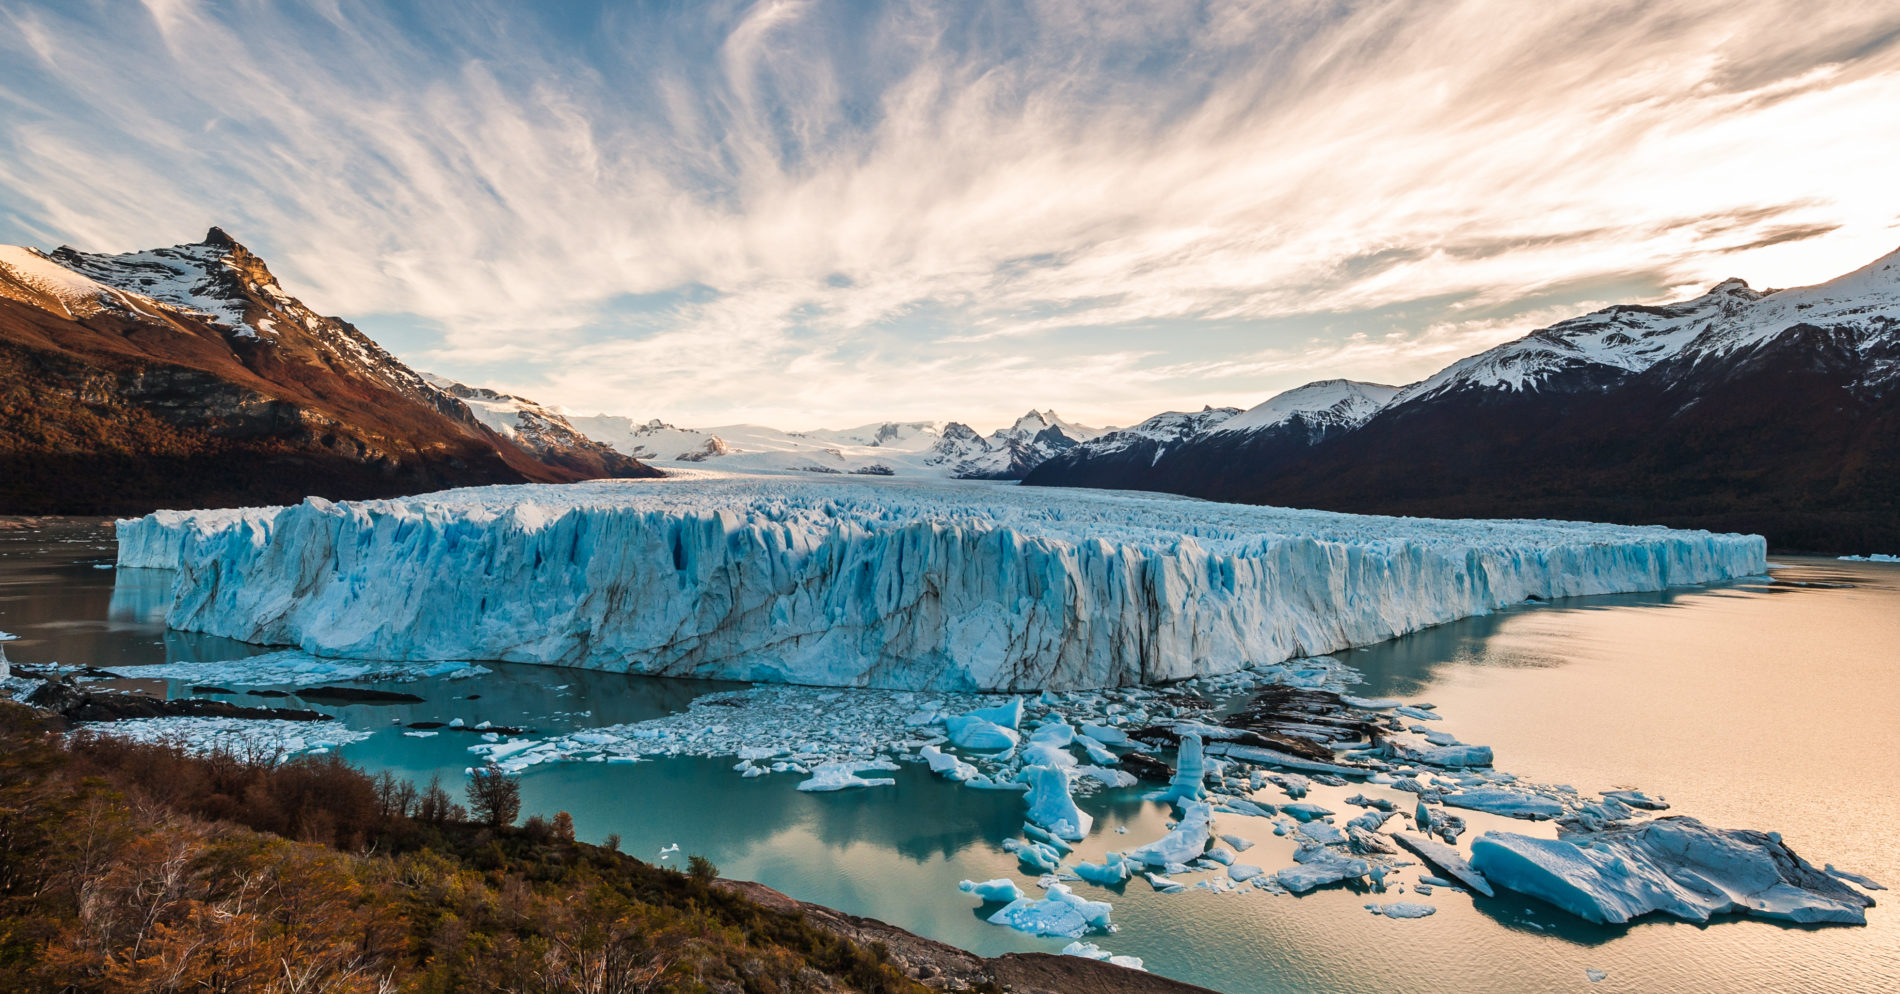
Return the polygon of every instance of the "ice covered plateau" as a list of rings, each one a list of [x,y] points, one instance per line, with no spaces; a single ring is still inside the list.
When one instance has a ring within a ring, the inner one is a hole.
[[[686,677],[936,690],[1055,690],[1123,686],[1215,673],[1358,646],[1529,599],[1648,590],[1762,573],[1766,548],[1760,537],[1553,521],[1465,521],[1380,517],[1212,503],[1157,495],[899,480],[833,479],[697,472],[656,480],[472,488],[402,499],[156,515],[120,522],[121,565],[176,566],[170,626],[337,657],[400,660],[498,659]]]

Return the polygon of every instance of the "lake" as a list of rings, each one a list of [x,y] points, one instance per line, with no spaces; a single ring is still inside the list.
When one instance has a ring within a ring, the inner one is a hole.
[[[1898,884],[1900,710],[1900,566],[1773,557],[1772,580],[1522,606],[1338,655],[1365,679],[1352,693],[1431,702],[1462,740],[1493,746],[1501,770],[1582,790],[1637,787],[1712,825],[1778,831],[1801,855]],[[1700,926],[1663,920],[1596,928],[1527,897],[1474,898],[1441,889],[1429,897],[1340,888],[1294,897],[1253,892],[1160,894],[1138,879],[1117,891],[1076,883],[1078,894],[1113,902],[1116,933],[1089,937],[1108,951],[1143,957],[1151,971],[1225,991],[1872,991],[1900,986],[1900,925],[1884,900],[1865,928],[1788,926],[1731,918]],[[956,882],[1006,875],[1035,890],[1001,842],[1019,836],[1024,804],[1017,794],[960,788],[911,765],[892,773],[896,786],[818,795],[795,791],[796,774],[741,779],[730,760],[680,758],[636,763],[567,763],[537,767],[523,775],[524,812],[570,811],[583,838],[619,835],[626,851],[650,860],[671,843],[714,860],[725,876],[757,880],[806,900],[877,918],[982,953],[1059,949],[1067,940],[1033,938],[987,923]],[[113,569],[112,533],[93,521],[0,531],[0,628],[22,637],[7,648],[14,662],[116,667],[249,657],[269,649],[165,630],[169,572]],[[460,784],[472,735],[404,736],[408,721],[489,721],[550,734],[671,714],[718,685],[538,666],[483,663],[490,672],[467,678],[365,684],[424,696],[422,704],[314,706],[371,735],[338,751],[361,767]],[[1160,837],[1170,813],[1134,788],[1101,791],[1081,801],[1097,821],[1078,852],[1090,859]],[[1241,858],[1271,871],[1291,862],[1292,845],[1261,819],[1221,815],[1216,830],[1256,843]],[[1367,913],[1373,901],[1420,900],[1437,906],[1432,918],[1398,921]],[[1350,793],[1413,800],[1384,788],[1314,786],[1311,799],[1341,812]],[[1467,811],[1468,840],[1489,827],[1547,835],[1551,829]],[[189,681],[169,681],[163,691],[190,694]],[[1419,870],[1408,866],[1392,879],[1412,884]],[[1271,786],[1260,799],[1287,799]]]

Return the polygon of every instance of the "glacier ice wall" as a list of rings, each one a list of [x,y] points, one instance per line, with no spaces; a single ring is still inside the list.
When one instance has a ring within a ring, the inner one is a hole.
[[[664,480],[473,488],[411,498],[182,515],[167,512],[120,524],[122,564],[177,566],[169,622],[174,627],[334,656],[388,659],[501,659],[679,676],[894,688],[1018,690],[1100,687],[1183,678],[1366,644],[1527,599],[1648,590],[1762,572],[1766,549],[1761,537],[1581,523],[1408,519],[1221,504],[1157,495],[895,480],[837,480],[700,473]]]

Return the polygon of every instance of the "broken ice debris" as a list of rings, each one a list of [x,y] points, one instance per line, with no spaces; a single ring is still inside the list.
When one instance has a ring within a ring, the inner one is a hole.
[[[1186,801],[1181,804],[1183,814],[1176,827],[1161,839],[1129,851],[1126,857],[1139,863],[1164,868],[1171,864],[1186,864],[1201,856],[1212,837],[1212,806],[1204,801]]]
[[[1427,917],[1435,913],[1435,906],[1413,902],[1392,902],[1376,905],[1376,910],[1388,918],[1399,919],[1415,919]]]
[[[1474,787],[1455,793],[1443,795],[1442,800],[1445,805],[1530,820],[1543,820],[1561,816],[1565,809],[1560,802],[1550,797],[1499,787]]]

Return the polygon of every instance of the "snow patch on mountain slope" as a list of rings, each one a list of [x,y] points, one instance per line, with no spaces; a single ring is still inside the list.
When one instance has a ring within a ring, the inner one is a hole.
[[[1369,419],[1401,392],[1399,387],[1341,379],[1332,379],[1313,382],[1281,393],[1235,417],[1225,420],[1208,430],[1218,432],[1247,432],[1278,426],[1298,417],[1329,427],[1354,427]]]
[[[1613,371],[1640,372],[1666,360],[1723,357],[1761,344],[1798,325],[1847,326],[1856,329],[1860,348],[1893,347],[1900,338],[1900,252],[1895,252],[1851,273],[1817,286],[1757,292],[1740,279],[1725,280],[1698,298],[1657,307],[1621,305],[1573,318],[1458,362],[1402,391],[1390,407],[1461,389],[1536,390],[1561,373],[1594,365]]]
[[[405,499],[335,504],[315,499],[282,511],[156,518],[121,525],[179,537],[142,536],[127,546],[175,550],[180,571],[167,621],[175,627],[348,658],[516,660],[666,675],[849,686],[989,690],[1103,687],[1183,678],[1356,646],[1525,600],[1710,582],[1765,569],[1765,548],[1759,537],[1545,521],[1447,521],[1359,516],[1085,490],[1054,491],[940,482],[745,476],[698,471],[665,480],[474,488]]]

